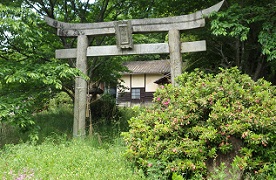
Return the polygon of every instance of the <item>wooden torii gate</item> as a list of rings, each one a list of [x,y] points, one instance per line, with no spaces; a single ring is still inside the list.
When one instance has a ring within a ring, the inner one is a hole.
[[[48,17],[44,17],[47,24],[53,27],[57,28],[57,36],[77,37],[77,48],[56,50],[56,58],[64,59],[65,58],[76,58],[76,68],[80,69],[85,74],[87,74],[87,57],[92,56],[115,56],[143,54],[170,54],[171,74],[171,81],[174,86],[175,84],[174,78],[182,73],[182,53],[204,51],[206,50],[206,41],[180,42],[180,31],[197,28],[206,26],[204,17],[212,12],[217,12],[222,7],[224,0],[211,7],[188,15],[163,18],[137,19],[118,21],[110,22],[88,23],[66,23],[57,21]],[[75,84],[75,94],[74,115],[73,136],[85,136],[86,101],[87,95],[87,83],[82,77],[76,77]],[[133,44],[132,39],[132,33],[149,33],[151,32],[168,32],[168,43],[140,44]],[[98,36],[100,35],[116,35],[117,45],[99,46],[89,46],[88,41],[88,36]]]

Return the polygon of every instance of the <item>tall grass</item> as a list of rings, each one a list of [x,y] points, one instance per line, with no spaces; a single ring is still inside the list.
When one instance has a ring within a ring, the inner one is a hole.
[[[39,141],[35,143],[26,141],[27,134],[18,133],[16,129],[8,127],[3,127],[1,131],[5,133],[5,138],[0,138],[0,145],[7,144],[0,149],[0,179],[7,180],[11,180],[16,179],[20,180],[31,179],[84,179],[102,179],[106,180],[111,179],[121,180],[134,179],[145,179],[142,172],[135,170],[122,155],[126,150],[119,135],[121,131],[127,129],[127,120],[135,113],[131,110],[123,109],[119,117],[110,121],[112,123],[105,123],[108,121],[99,119],[93,125],[93,132],[92,136],[82,139],[72,139],[73,115],[73,108],[70,106],[59,105],[50,107],[48,111],[40,112],[33,117],[39,129],[38,133]]]
[[[23,144],[4,146],[6,147],[0,151],[0,159],[1,157],[0,166],[0,179],[77,179],[123,179],[144,179],[144,178],[141,172],[134,172],[131,167],[122,155],[126,148],[119,143],[115,144],[105,144],[105,146],[100,147],[95,144],[95,139],[62,140],[52,139],[50,138],[39,145],[34,145],[25,143]]]
[[[6,144],[11,143],[13,143],[14,144],[19,142],[21,138],[20,139],[20,134],[17,128],[14,127],[9,124],[4,122],[0,122],[0,148]]]
[[[58,107],[55,109],[51,109],[48,111],[41,112],[37,114],[34,116],[34,120],[36,124],[39,128],[39,132],[38,134],[40,143],[41,142],[43,142],[45,137],[46,138],[52,136],[60,136],[66,134],[68,138],[72,138],[73,128],[73,108],[69,106],[60,106],[62,107]]]

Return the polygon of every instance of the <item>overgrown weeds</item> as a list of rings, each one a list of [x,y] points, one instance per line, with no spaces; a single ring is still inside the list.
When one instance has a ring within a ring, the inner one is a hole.
[[[0,145],[4,146],[0,149],[0,179],[62,179],[144,179],[143,173],[135,169],[131,165],[122,155],[125,150],[125,146],[120,136],[121,131],[128,129],[128,125],[127,120],[136,113],[132,110],[124,109],[118,109],[118,115],[114,118],[107,120],[101,117],[93,122],[93,134],[84,139],[72,139],[73,115],[73,107],[61,102],[58,98],[50,103],[49,109],[33,115],[38,132],[32,136],[37,136],[38,141],[30,141],[28,138],[28,133],[19,132],[18,130],[7,125],[1,127]]]
[[[0,164],[0,179],[67,179],[71,178],[72,179],[143,179],[143,176],[141,172],[134,172],[126,160],[122,156],[122,154],[125,149],[120,143],[116,144],[107,143],[102,146],[97,146],[97,142],[94,138],[68,140],[66,137],[60,137],[59,139],[55,138],[47,138],[41,145],[35,145],[27,143],[5,146],[0,152],[1,161]]]

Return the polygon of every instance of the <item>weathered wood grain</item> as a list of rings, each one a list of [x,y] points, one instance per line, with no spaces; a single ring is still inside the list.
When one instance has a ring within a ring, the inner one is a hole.
[[[171,81],[172,85],[176,86],[175,78],[180,75],[182,74],[182,61],[181,46],[180,35],[180,31],[175,29],[171,30],[170,29],[168,36],[169,34],[169,46],[170,58],[171,76]]]
[[[86,108],[87,88],[87,84],[86,80],[81,77],[76,77],[75,84],[75,90],[74,111],[74,117],[73,130],[73,134],[75,137],[78,136],[84,136],[85,134],[85,124]],[[77,60],[76,61],[76,66],[80,71],[86,75],[87,75],[87,58],[86,53],[87,55],[88,40],[87,36],[83,35],[82,36],[78,36],[77,48],[76,53]]]

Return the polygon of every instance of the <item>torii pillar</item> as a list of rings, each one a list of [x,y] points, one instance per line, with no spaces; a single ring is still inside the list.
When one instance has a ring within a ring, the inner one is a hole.
[[[171,31],[170,29],[168,35],[170,56],[171,70],[171,81],[172,85],[177,86],[175,79],[176,77],[182,74],[182,59],[181,46],[180,35],[180,31],[176,29],[172,29]]]
[[[86,111],[87,87],[88,86],[86,81],[84,78],[77,76],[75,82],[75,89],[74,110],[74,116],[73,131],[73,135],[74,137],[81,136],[85,136],[86,133],[85,128]],[[88,37],[85,35],[79,35],[77,38],[77,48],[76,67],[85,75],[87,75],[87,55],[88,41]]]

